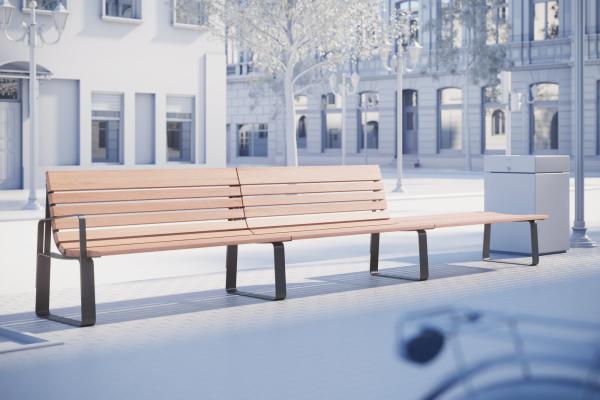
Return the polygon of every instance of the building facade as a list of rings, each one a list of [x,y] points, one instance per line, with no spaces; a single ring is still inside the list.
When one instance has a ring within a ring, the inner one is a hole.
[[[507,148],[506,137],[510,128],[512,154],[572,154],[575,141],[571,133],[575,131],[572,55],[574,51],[572,0],[510,0],[500,14],[506,19],[506,30],[496,40],[505,41],[512,68],[501,76],[502,83],[494,88],[467,84],[461,71],[451,74],[434,68],[436,40],[435,31],[422,29],[417,37],[424,50],[417,68],[404,74],[403,107],[403,157],[406,165],[449,168],[466,168],[467,151],[471,156],[473,169],[482,169],[484,154],[503,154]],[[282,112],[277,105],[280,101],[275,97],[260,98],[251,96],[253,89],[248,77],[252,70],[247,54],[237,55],[228,55],[228,106],[227,111],[228,161],[233,164],[285,164],[285,157]],[[396,163],[396,87],[395,76],[386,71],[379,60],[359,62],[358,68],[361,78],[358,93],[347,98],[347,162],[392,165]],[[341,120],[340,99],[331,93],[326,82],[308,95],[297,98],[297,135],[300,164],[334,164],[340,162]],[[600,0],[584,0],[586,5],[585,74],[585,144],[586,170],[600,170],[600,111]],[[451,0],[388,0],[390,9],[396,7],[410,12],[421,26],[426,26],[438,16],[442,7]],[[504,92],[522,96],[521,107],[510,112]]]
[[[56,38],[50,11],[61,1],[70,13],[65,30],[58,44],[38,47],[37,52],[41,72],[38,99],[38,186],[44,186],[43,172],[48,169],[100,168],[196,165],[225,166],[226,84],[225,61],[222,42],[211,37],[205,28],[201,7],[192,12],[198,0],[147,1],[143,0],[41,0],[39,4],[38,21],[50,42]],[[0,189],[17,189],[29,186],[29,150],[28,47],[9,41],[0,35]],[[16,9],[9,32],[13,37],[20,34],[20,22],[30,19],[26,0],[11,0]]]

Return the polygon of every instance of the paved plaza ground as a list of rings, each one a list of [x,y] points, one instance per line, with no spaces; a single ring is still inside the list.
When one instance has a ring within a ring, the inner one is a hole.
[[[288,298],[281,302],[268,302],[230,295],[223,291],[225,248],[215,248],[99,258],[96,262],[98,321],[95,327],[78,329],[34,317],[35,235],[37,212],[18,211],[26,192],[0,192],[0,327],[31,334],[61,345],[0,355],[0,399],[326,399],[418,399],[457,370],[456,355],[446,349],[435,362],[422,366],[408,363],[398,355],[398,324],[418,310],[452,306],[514,314],[580,321],[600,325],[600,249],[574,249],[564,254],[543,256],[538,267],[481,262],[482,226],[444,229],[429,232],[431,279],[425,282],[407,282],[368,275],[369,239],[367,235],[300,241],[286,244]],[[393,171],[385,171],[390,210],[396,216],[436,213],[483,210],[483,174],[446,171],[409,170],[405,180],[406,193],[391,193],[395,183]],[[240,246],[238,285],[268,291],[273,280],[272,249],[267,245]],[[382,234],[380,267],[404,274],[416,274],[418,261],[416,233]],[[76,262],[53,261],[52,307],[61,314],[77,313],[79,280]],[[589,177],[586,182],[587,221],[591,237],[600,240],[600,177]],[[467,364],[490,349],[484,346],[467,349]]]

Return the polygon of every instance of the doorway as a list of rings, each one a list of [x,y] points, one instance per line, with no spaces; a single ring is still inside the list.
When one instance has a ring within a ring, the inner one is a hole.
[[[22,183],[21,140],[21,82],[17,79],[8,79],[0,78],[0,189],[22,189]]]

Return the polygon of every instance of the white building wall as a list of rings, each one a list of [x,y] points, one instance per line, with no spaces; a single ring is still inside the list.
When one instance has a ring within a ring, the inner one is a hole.
[[[119,93],[123,95],[122,131],[123,143],[122,166],[136,168],[136,94],[152,94],[154,101],[155,165],[166,166],[166,98],[170,95],[195,97],[194,126],[196,150],[193,163],[213,166],[225,165],[225,100],[226,86],[224,77],[225,59],[212,54],[223,54],[223,44],[201,29],[186,29],[172,26],[172,1],[142,1],[142,21],[114,22],[101,17],[101,0],[68,1],[70,15],[61,41],[55,46],[43,46],[38,49],[38,63],[53,72],[54,83],[42,84],[39,112],[41,120],[52,120],[49,93],[55,82],[72,82],[79,89],[76,94],[77,110],[67,113],[61,111],[60,118],[68,118],[70,122],[77,121],[78,153],[56,156],[59,147],[61,152],[73,147],[72,138],[63,138],[58,128],[50,130],[40,123],[39,135],[44,137],[41,147],[45,150],[49,143],[53,144],[54,158],[41,158],[40,179],[39,185],[43,185],[41,177],[45,168],[74,168],[61,166],[63,158],[83,168],[112,168],[120,166],[91,163],[91,93],[100,92]],[[12,61],[27,61],[28,48],[0,37],[0,65]],[[28,151],[27,90],[24,84],[23,142],[24,186],[28,185]],[[20,21],[29,16],[17,11],[12,23],[14,35]],[[53,26],[50,15],[40,15],[39,24],[47,27]],[[54,38],[54,30],[46,31],[49,41]],[[213,136],[207,141],[206,136],[209,128]],[[68,98],[66,102],[70,104],[74,98]],[[62,142],[68,142],[69,146],[61,146]],[[207,102],[204,96],[212,96]],[[168,166],[178,166],[170,162]]]

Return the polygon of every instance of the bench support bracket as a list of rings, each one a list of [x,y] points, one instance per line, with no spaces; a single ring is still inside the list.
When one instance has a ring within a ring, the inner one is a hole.
[[[375,233],[371,234],[370,251],[370,271],[371,275],[404,280],[419,281],[426,281],[429,277],[428,260],[427,239],[426,230],[418,230],[419,259],[420,269],[420,273],[418,278],[400,276],[393,274],[380,273],[378,268],[379,254],[379,249],[380,233]]]
[[[36,276],[36,299],[35,310],[37,316],[43,318],[57,322],[79,327],[91,326],[95,324],[96,320],[95,288],[94,279],[94,264],[92,259],[87,257],[85,230],[85,219],[79,218],[80,238],[80,258],[74,258],[65,257],[51,253],[50,243],[51,245],[51,220],[48,216],[48,206],[46,206],[47,210],[47,218],[39,221],[38,226],[37,249]],[[50,278],[51,258],[78,260],[80,265],[81,301],[81,320],[55,315],[50,312]]]
[[[483,251],[482,256],[484,261],[491,262],[505,263],[509,264],[524,265],[524,264],[515,262],[500,260],[495,260],[490,257],[491,228],[491,224],[484,224],[484,230]],[[534,266],[538,265],[539,261],[539,255],[538,232],[537,225],[536,221],[528,221],[530,226],[531,253],[532,261],[531,263],[526,265]]]
[[[271,296],[258,293],[254,293],[237,290],[237,271],[238,245],[233,245],[227,246],[226,263],[226,291],[230,293],[259,299],[276,301],[285,299],[286,295],[285,257],[284,246],[282,242],[273,243],[274,251],[275,292],[275,296]]]

